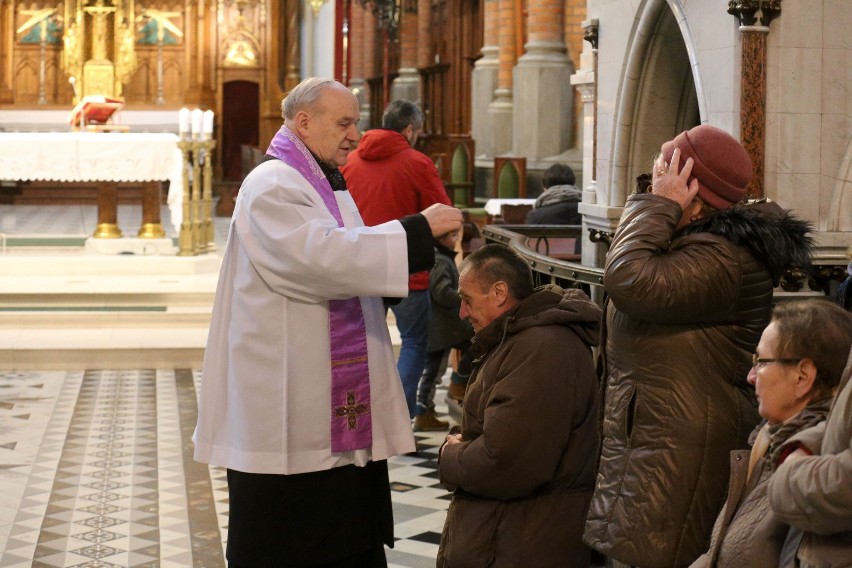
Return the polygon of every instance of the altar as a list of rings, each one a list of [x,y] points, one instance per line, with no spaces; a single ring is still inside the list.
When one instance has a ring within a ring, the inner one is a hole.
[[[119,237],[123,235],[117,224],[116,182],[143,182],[142,210],[143,218],[139,236],[156,238],[165,236],[160,219],[161,182],[169,181],[168,202],[173,225],[179,229],[182,217],[183,180],[182,175],[182,153],[178,146],[178,135],[168,133],[20,132],[0,133],[0,179],[14,181],[101,182],[98,187],[98,225],[94,237]]]

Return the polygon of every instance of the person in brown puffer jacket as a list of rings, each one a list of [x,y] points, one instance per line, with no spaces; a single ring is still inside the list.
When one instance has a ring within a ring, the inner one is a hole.
[[[748,436],[758,420],[753,390],[746,380],[755,346],[771,315],[773,288],[789,265],[807,266],[811,257],[810,225],[789,215],[774,203],[740,204],[752,175],[751,159],[736,139],[716,127],[701,125],[663,144],[651,177],[650,192],[629,196],[605,264],[604,285],[609,298],[605,310],[603,439],[595,492],[585,527],[584,542],[608,557],[642,568],[686,567],[707,549],[713,524],[723,503],[729,473],[728,452],[746,447]]]
[[[461,316],[469,319],[476,332],[471,349],[474,365],[464,402],[461,434],[450,434],[440,452],[438,472],[443,485],[454,491],[441,540],[436,566],[456,568],[475,567],[515,568],[588,567],[591,551],[581,543],[583,522],[593,488],[598,444],[597,381],[590,347],[597,344],[601,311],[581,290],[546,286],[533,291],[530,270],[523,260],[503,245],[491,244],[470,255],[462,264],[459,291],[462,298]]]

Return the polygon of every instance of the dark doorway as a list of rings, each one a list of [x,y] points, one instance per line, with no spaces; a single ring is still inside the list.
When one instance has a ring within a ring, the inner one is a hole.
[[[230,81],[223,84],[222,114],[222,157],[223,179],[231,181],[241,181],[244,175],[243,168],[241,146],[245,145],[255,147],[259,144],[259,87],[257,83],[249,81]]]

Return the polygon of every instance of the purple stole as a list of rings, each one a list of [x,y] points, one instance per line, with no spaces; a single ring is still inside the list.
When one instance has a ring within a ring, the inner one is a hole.
[[[372,427],[370,401],[370,390],[366,331],[360,299],[355,297],[342,300],[329,300],[329,314],[331,369],[331,452],[339,452],[370,448],[372,443]],[[316,160],[301,140],[284,125],[270,142],[267,154],[279,159],[295,169],[313,186],[340,227],[345,226],[331,186]]]

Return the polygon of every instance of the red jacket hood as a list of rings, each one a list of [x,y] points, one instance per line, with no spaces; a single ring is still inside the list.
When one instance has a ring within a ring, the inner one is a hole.
[[[363,160],[372,161],[376,161],[390,158],[406,150],[411,149],[409,142],[402,134],[391,130],[383,129],[373,129],[366,132],[358,143],[357,152]]]

